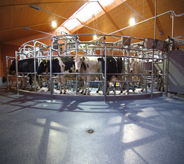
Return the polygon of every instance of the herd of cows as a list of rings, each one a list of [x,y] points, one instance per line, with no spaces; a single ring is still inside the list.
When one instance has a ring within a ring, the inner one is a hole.
[[[116,93],[116,82],[119,81],[126,80],[132,83],[132,89],[134,92],[134,83],[136,78],[140,83],[140,76],[135,76],[136,73],[141,73],[141,68],[140,70],[141,63],[134,59],[130,60],[129,69],[130,75],[125,78],[121,73],[125,73],[125,66],[124,62],[121,57],[107,57],[106,62],[106,68],[105,65],[105,59],[102,57],[86,57],[77,55],[74,57],[57,57],[52,59],[52,69],[50,67],[50,59],[44,59],[39,63],[37,58],[34,64],[34,59],[24,59],[18,61],[18,71],[20,75],[29,79],[30,88],[33,84],[34,72],[34,65],[36,65],[36,81],[38,81],[38,75],[43,75],[44,73],[48,73],[52,70],[53,76],[54,74],[56,79],[60,85],[60,94],[66,94],[66,78],[76,79],[76,72],[81,74],[77,76],[77,80],[82,84],[82,89],[81,93],[85,95],[90,95],[89,85],[90,81],[95,80],[99,80],[99,81],[104,79],[105,67],[106,69],[106,82],[107,80],[106,89],[106,94],[109,95],[109,82],[113,82],[114,86],[113,88],[114,96]],[[14,60],[9,68],[9,74],[14,75],[16,71],[16,61]],[[50,74],[46,74],[45,76],[40,76],[42,81],[43,79],[50,80]],[[122,82],[121,85],[121,94],[125,88],[125,83]],[[25,79],[22,85],[23,89],[25,89]],[[98,94],[100,88],[100,84],[97,91]],[[63,74],[56,74],[58,73],[65,73]],[[63,85],[63,91],[61,90]]]

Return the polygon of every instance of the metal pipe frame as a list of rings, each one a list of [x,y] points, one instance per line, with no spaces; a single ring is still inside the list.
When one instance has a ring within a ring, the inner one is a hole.
[[[128,69],[121,73],[120,74],[116,73],[116,75],[122,75],[124,78],[128,76],[128,80],[116,81],[119,82],[128,82],[128,95],[129,93],[129,83],[132,82],[136,82],[138,81],[133,81],[129,79],[129,75],[133,75],[142,76],[143,74],[134,74],[129,73],[129,61],[130,58],[141,59],[145,60],[148,59],[152,59],[152,64],[154,63],[154,54],[156,54],[156,52],[159,56],[161,51],[156,51],[153,49],[142,49],[136,50],[138,49],[131,48],[131,45],[127,46],[127,48],[123,47],[120,45],[122,47],[116,47],[115,48],[116,44],[106,42],[106,36],[112,36],[110,35],[102,35],[100,39],[97,41],[102,40],[102,41],[99,46],[95,45],[99,42],[93,42],[95,46],[90,47],[89,44],[92,44],[92,42],[85,41],[81,42],[79,41],[79,37],[77,36],[86,35],[94,35],[92,34],[79,34],[75,35],[64,35],[64,37],[68,36],[72,36],[72,39],[73,37],[75,42],[75,46],[76,47],[72,48],[76,55],[82,48],[79,48],[80,44],[86,44],[85,48],[84,48],[86,51],[85,55],[79,55],[81,56],[100,57],[104,57],[105,61],[104,70],[106,70],[107,66],[106,67],[107,61],[107,57],[110,56],[118,57],[122,57],[123,59],[128,61],[128,66],[127,64]],[[53,47],[53,38],[59,38],[63,36],[61,35],[62,36],[46,37],[47,38],[51,38],[52,42],[51,41],[51,46],[43,45],[47,48],[47,52],[46,52],[40,56],[36,56],[36,44],[43,44],[37,39],[22,44],[23,48],[25,48],[28,44],[32,42],[33,43],[34,53],[34,57],[30,57],[34,59],[34,72],[29,72],[29,74],[34,74],[35,90],[36,92],[36,59],[47,58],[51,60],[52,62],[52,58],[57,57],[57,56],[64,57],[67,55],[68,57],[72,56],[74,57],[75,55],[70,55],[66,52],[71,51],[71,47],[67,48],[65,46],[65,51],[63,55],[57,54],[59,55],[52,55],[55,50]],[[104,75],[101,73],[52,73],[52,63],[51,61],[50,64],[50,72],[51,73],[42,75],[43,76],[50,75],[50,90],[51,100],[53,96],[53,81],[54,77],[51,75],[56,74],[61,74],[63,75],[68,74],[70,75],[75,74],[76,76],[76,96],[77,94],[78,79],[77,77],[81,75]],[[105,80],[97,81],[101,83],[104,82],[104,101],[106,101],[106,90],[107,82],[106,77],[111,74],[109,74],[105,72],[104,74]],[[91,55],[87,54],[88,49],[100,50],[100,54],[98,55]],[[17,61],[16,65],[16,69],[17,95],[18,93],[18,77],[22,77],[18,75],[18,63]],[[117,51],[118,51],[119,55],[114,55],[113,53],[108,55],[108,50]],[[18,55],[23,54],[21,47],[19,52],[16,51],[15,56],[17,60]],[[155,59],[165,60],[164,55],[160,55],[162,57],[156,58]],[[142,57],[136,56],[135,55],[136,52],[139,56],[140,55],[144,53],[146,57]],[[156,75],[153,75],[153,65],[152,68],[152,85],[153,83],[153,77]],[[65,38],[64,46],[65,45],[66,46],[72,43],[67,43]],[[130,37],[130,38],[142,40],[141,38]],[[122,36],[116,35],[111,35],[113,36],[117,36],[122,38]],[[123,55],[120,55],[121,51],[123,52]],[[113,46],[107,46],[107,44],[111,45]],[[130,57],[130,53],[135,53],[131,55]],[[126,52],[127,56],[124,56]],[[46,54],[48,56],[42,56]],[[149,76],[145,74],[143,75],[145,76]],[[42,38],[39,40],[44,39],[46,38]],[[145,78],[147,84],[147,77],[146,79]],[[157,17],[155,14],[155,18]],[[155,35],[154,40],[156,37]],[[10,76],[9,74],[7,77]],[[94,82],[96,81],[91,81]]]
[[[154,48],[156,47],[153,47],[153,51],[152,60],[152,79],[151,92],[151,98],[153,98],[153,86],[154,76],[153,78],[154,74]],[[157,0],[155,0],[155,17],[154,30],[154,42],[156,38],[156,25],[157,11]]]
[[[106,94],[107,82],[107,78],[106,80],[107,75],[106,71],[104,71],[104,100],[106,103]],[[107,62],[107,48],[106,45],[104,50],[105,52],[105,59],[104,70],[108,70],[107,69],[107,64],[106,66]]]
[[[176,15],[174,11],[173,10],[169,10],[169,11],[162,13],[156,16],[157,17],[159,17],[166,14],[172,13],[176,16],[183,16],[184,14],[184,13],[180,14],[181,15]],[[155,19],[155,16],[154,15],[153,17],[146,19],[137,23],[136,22],[134,26],[142,23],[147,22],[150,20]],[[116,33],[120,31],[122,31],[131,27],[132,26],[128,26],[123,28],[110,33],[108,34],[110,35]]]
[[[15,55],[15,59],[16,63],[15,61],[16,65],[16,85],[17,91],[17,95],[19,95],[19,91],[18,78],[18,61],[17,57],[18,55],[16,50]]]

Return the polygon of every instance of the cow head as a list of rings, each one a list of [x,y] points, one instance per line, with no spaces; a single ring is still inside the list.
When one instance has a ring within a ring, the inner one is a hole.
[[[76,55],[75,58],[74,62],[75,60],[75,66],[76,72],[80,72],[81,67],[83,62],[84,62],[84,58],[82,58],[78,55]]]
[[[130,64],[130,71],[132,74],[135,69],[135,62],[137,62],[133,59],[131,59]]]
[[[15,58],[12,62],[11,66],[9,68],[9,74],[11,75],[15,75],[16,65]]]
[[[138,61],[136,59],[132,59],[130,62],[130,73],[134,73],[133,72],[135,73],[136,68],[137,70]]]
[[[49,65],[49,61],[48,60],[45,60],[41,61],[41,62],[37,70],[37,73],[40,74],[44,72],[47,72]]]

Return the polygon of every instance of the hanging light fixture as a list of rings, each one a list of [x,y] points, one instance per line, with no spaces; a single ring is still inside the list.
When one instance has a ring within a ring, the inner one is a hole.
[[[52,21],[52,26],[53,28],[57,27],[57,21],[55,20]]]
[[[136,25],[135,24],[135,18],[134,17],[130,19],[129,22],[130,26]]]
[[[96,34],[93,36],[93,40],[96,40],[97,39],[97,35]]]

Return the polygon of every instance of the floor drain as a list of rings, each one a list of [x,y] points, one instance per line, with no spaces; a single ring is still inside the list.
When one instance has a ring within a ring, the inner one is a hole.
[[[90,134],[94,133],[94,130],[92,129],[87,130],[85,131]]]

